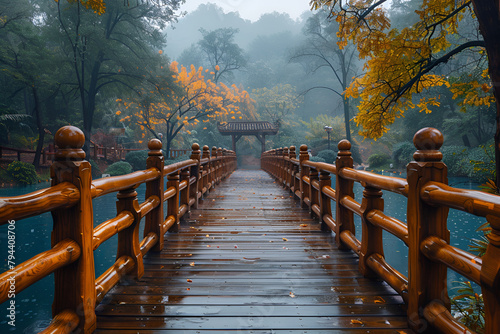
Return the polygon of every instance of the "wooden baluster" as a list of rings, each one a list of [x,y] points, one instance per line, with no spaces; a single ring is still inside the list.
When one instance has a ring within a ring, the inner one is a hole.
[[[290,160],[289,164],[288,181],[289,188],[292,193],[294,193],[295,189],[295,164],[292,163],[292,159],[296,159],[296,147],[294,146],[290,146],[289,151],[289,156]]]
[[[152,232],[156,234],[159,240],[151,250],[157,253],[163,249],[164,241],[162,227],[164,220],[163,204],[164,202],[164,178],[163,174],[164,164],[164,158],[162,152],[162,142],[157,139],[151,139],[148,143],[149,152],[146,164],[148,169],[151,168],[156,168],[159,172],[159,177],[156,179],[146,183],[146,190],[145,197],[148,198],[151,196],[157,196],[161,203],[146,216],[144,235],[145,236]]]
[[[190,172],[188,168],[186,168],[181,171],[180,176],[180,181],[187,181],[187,186],[181,191],[180,192],[180,205],[187,205],[188,210],[186,213],[186,217],[189,216],[190,212],[189,200],[190,194],[190,181],[189,183],[190,177]]]
[[[287,147],[285,147],[283,153],[283,168],[282,177],[283,181],[282,185],[285,189],[288,187],[288,183],[289,165],[289,148]]]
[[[318,192],[319,191],[314,188],[313,183],[315,181],[319,181],[319,174],[317,170],[313,168],[310,168],[309,174],[310,180],[309,187],[310,201],[309,210],[312,217],[316,216],[312,209],[314,204],[315,205],[320,205]],[[318,217],[321,222],[322,216]]]
[[[214,145],[211,150],[211,172],[210,179],[211,187],[214,188],[217,183],[217,163],[218,165],[217,156],[217,149]]]
[[[179,180],[180,182],[179,170],[168,175],[167,176],[167,189],[171,187],[175,187],[175,195],[167,200],[167,217],[172,215],[175,219],[175,221],[169,231],[174,232],[178,232],[179,216]],[[164,234],[168,231],[163,231]]]
[[[210,161],[204,164],[206,165],[201,166],[200,169],[202,181],[200,185],[200,189],[199,190],[202,194],[203,196],[204,192],[204,188],[207,193],[209,188],[208,185],[208,179],[210,171]],[[210,159],[210,154],[208,145],[204,145],[203,148],[202,159]]]
[[[380,189],[367,186],[363,192],[363,199],[361,205],[361,209],[364,215],[361,217],[362,223],[362,239],[361,252],[359,262],[359,270],[364,276],[375,278],[379,276],[369,268],[366,263],[368,257],[374,253],[377,253],[384,256],[382,229],[379,227],[374,225],[368,221],[367,216],[370,211],[376,209],[383,211],[384,205],[384,201],[382,197],[382,192]]]
[[[331,205],[331,199],[325,195],[322,191],[323,187],[331,186],[331,177],[329,172],[321,171],[319,178],[319,189],[320,189],[319,193],[320,199],[320,213],[321,229],[324,231],[331,230],[328,226],[324,221],[324,215],[328,215],[332,216]]]
[[[124,255],[130,257],[135,260],[134,274],[136,278],[141,278],[144,273],[143,257],[140,249],[139,234],[140,218],[141,220],[140,209],[135,188],[123,190],[116,195],[118,200],[116,204],[118,214],[124,211],[130,212],[134,218],[134,222],[128,227],[118,233],[117,259]]]
[[[481,276],[481,287],[483,296],[485,313],[485,333],[488,334],[500,333],[500,248],[500,219],[496,217],[490,216],[487,219],[491,226],[492,230],[487,236],[489,243],[485,254],[482,259]]]
[[[217,174],[216,172],[217,178],[217,184],[219,184],[221,182],[222,178],[222,149],[220,146],[217,150],[217,159],[218,157],[217,164]]]
[[[57,209],[52,212],[53,220],[53,229],[51,239],[52,247],[61,241],[68,238],[77,242],[81,250],[81,255],[76,261],[69,265],[55,271],[54,276],[55,283],[54,300],[52,308],[53,317],[66,309],[75,311],[80,319],[78,327],[79,331],[86,333],[92,333],[96,327],[95,305],[96,301],[95,282],[95,272],[93,252],[93,213],[91,191],[91,164],[85,160],[85,153],[82,149],[85,139],[83,132],[78,128],[71,126],[66,126],[59,129],[53,137],[58,148],[55,157],[56,161],[52,164],[51,169],[52,186],[65,182],[70,182],[78,188],[80,193],[80,201],[75,205],[66,209]]]
[[[309,208],[309,206],[304,202],[304,198],[309,196],[309,187],[303,179],[304,176],[309,176],[309,168],[302,165],[303,161],[305,161],[309,160],[308,148],[307,145],[301,145],[300,148],[299,158],[300,164],[300,182],[301,204],[302,208]]]
[[[189,193],[190,198],[194,198],[194,203],[193,205],[196,210],[198,207],[199,202],[198,189],[198,185],[200,182],[200,176],[199,178],[200,170],[200,164],[201,154],[199,144],[195,143],[192,146],[192,152],[190,158],[190,159],[197,160],[198,164],[194,166],[191,167],[190,176],[192,177],[196,177],[196,181],[190,186],[190,195]]]
[[[340,235],[342,231],[347,230],[355,234],[355,229],[352,210],[351,211],[339,203],[344,196],[349,196],[354,198],[353,187],[353,181],[347,180],[340,177],[340,173],[341,169],[346,167],[353,168],[353,161],[350,150],[351,146],[350,142],[347,140],[341,140],[338,144],[338,152],[335,163],[337,168],[336,185],[336,215],[337,231],[335,231],[335,237],[339,249],[348,249],[341,240]]]
[[[415,160],[407,164],[408,194],[407,217],[409,240],[409,296],[407,313],[410,326],[415,332],[434,332],[427,323],[422,313],[423,308],[431,301],[440,300],[449,310],[450,304],[447,289],[447,269],[446,265],[435,262],[426,258],[420,250],[420,246],[423,240],[430,236],[435,236],[449,243],[449,232],[447,228],[447,222],[448,208],[429,205],[420,198],[421,189],[428,181],[435,181],[447,184],[447,168],[441,160],[442,154],[439,150],[443,143],[443,136],[438,130],[431,128],[425,128],[418,131],[412,139],[417,150],[413,156]]]

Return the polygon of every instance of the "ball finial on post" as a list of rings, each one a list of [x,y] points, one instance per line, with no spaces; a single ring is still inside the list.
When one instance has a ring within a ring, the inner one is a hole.
[[[85,157],[85,153],[82,149],[85,143],[85,137],[82,131],[78,128],[74,126],[64,126],[57,131],[54,137],[55,144],[57,145],[58,149],[55,155],[56,160],[83,160]]]
[[[151,156],[161,155],[162,153],[162,143],[160,140],[156,139],[150,139],[148,143],[148,148],[149,150],[148,155]]]
[[[427,127],[420,130],[414,135],[413,142],[417,150],[412,157],[417,161],[440,161],[442,158],[442,154],[439,150],[443,144],[444,141],[442,133],[438,130],[434,128]]]

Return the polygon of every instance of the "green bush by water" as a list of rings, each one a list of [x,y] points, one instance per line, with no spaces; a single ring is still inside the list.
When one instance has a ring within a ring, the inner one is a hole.
[[[112,164],[106,169],[105,173],[110,174],[110,176],[116,176],[121,175],[128,174],[132,172],[132,167],[130,163],[122,161],[120,161]]]
[[[30,184],[34,183],[38,181],[38,177],[34,166],[31,164],[19,161],[14,161],[9,164],[6,170],[8,177],[18,183],[23,185]]]

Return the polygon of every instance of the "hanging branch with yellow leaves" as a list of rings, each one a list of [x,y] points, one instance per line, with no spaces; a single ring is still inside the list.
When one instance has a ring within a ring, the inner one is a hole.
[[[225,121],[230,120],[243,119],[242,110],[252,110],[254,102],[246,91],[234,86],[229,87],[222,83],[216,84],[212,81],[204,78],[207,71],[200,67],[196,69],[192,64],[189,70],[183,66],[179,69],[178,62],[172,62],[170,68],[176,87],[157,87],[153,90],[143,90],[138,99],[118,100],[122,108],[116,114],[126,114],[122,121],[137,124],[142,132],[141,137],[145,138],[148,132],[158,139],[163,139],[165,143],[165,149],[168,157],[172,142],[182,130],[189,134],[191,128],[202,122],[209,122],[213,120]],[[163,138],[158,133],[163,133]]]

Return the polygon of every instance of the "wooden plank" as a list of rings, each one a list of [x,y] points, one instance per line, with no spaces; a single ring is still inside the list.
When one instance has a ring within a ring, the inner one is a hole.
[[[358,272],[358,258],[353,252],[338,250],[332,235],[322,231],[318,222],[311,218],[310,214],[299,207],[289,192],[279,187],[263,171],[236,171],[229,180],[223,182],[209,194],[181,225],[178,233],[166,233],[164,250],[159,253],[149,253],[144,259],[144,276],[139,280],[126,278],[108,294],[97,308],[98,321],[96,333],[116,332],[125,333],[173,333],[183,331],[197,333],[325,333],[409,333],[402,298],[386,283],[365,278]]]

